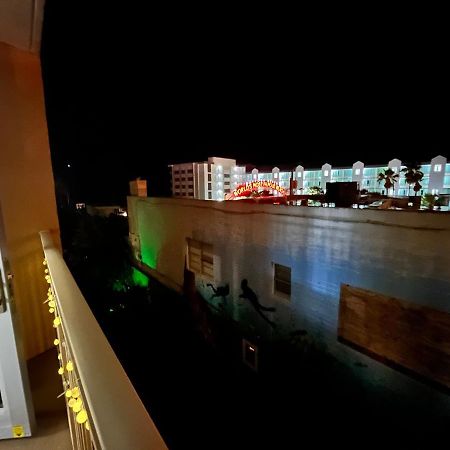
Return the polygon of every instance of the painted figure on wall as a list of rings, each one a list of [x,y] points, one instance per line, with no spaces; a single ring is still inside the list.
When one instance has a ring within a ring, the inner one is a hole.
[[[274,328],[276,327],[275,323],[268,318],[262,311],[269,312],[273,312],[277,310],[272,307],[266,307],[262,305],[259,301],[257,296],[253,290],[249,287],[247,279],[243,279],[241,283],[242,294],[240,294],[239,298],[243,298],[249,300],[252,305],[258,314],[268,323]]]
[[[208,283],[207,286],[212,288],[211,289],[213,290],[213,294],[210,299],[211,300],[214,298],[218,297],[220,298],[221,297],[223,301],[220,305],[220,306],[224,306],[224,303],[226,303],[226,298],[229,294],[230,292],[229,285],[227,284],[223,286],[219,286],[216,288],[210,283]]]

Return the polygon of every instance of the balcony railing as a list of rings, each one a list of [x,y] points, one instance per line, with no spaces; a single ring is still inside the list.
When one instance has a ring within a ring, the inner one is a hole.
[[[85,300],[62,257],[55,245],[49,232],[45,231],[40,233],[48,271],[49,293],[48,304],[52,311],[54,323],[58,340],[54,343],[59,346],[59,372],[62,377],[64,394],[66,399],[70,431],[74,449],[141,450],[147,449],[152,450],[167,449],[156,427],[137,394]]]

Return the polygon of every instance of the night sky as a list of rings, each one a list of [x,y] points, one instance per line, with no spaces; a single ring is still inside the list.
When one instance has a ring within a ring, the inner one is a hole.
[[[425,161],[438,154],[450,157],[448,131],[449,115],[448,104],[439,84],[444,59],[435,57],[423,43],[396,39],[386,30],[364,34],[365,24],[356,29],[328,27],[328,22],[320,20],[313,26],[305,26],[306,19],[288,20],[290,14],[262,16],[261,10],[216,10],[171,4],[163,9],[146,10],[136,2],[122,2],[119,8],[108,2],[47,0],[41,52],[50,140],[55,177],[69,183],[75,200],[101,204],[125,202],[129,180],[137,176],[147,178],[150,195],[168,195],[168,163],[206,160],[210,156],[232,157],[243,163],[258,165],[302,164],[306,167],[317,167],[326,162],[336,166],[351,164],[358,159],[368,164],[387,162],[391,158]]]

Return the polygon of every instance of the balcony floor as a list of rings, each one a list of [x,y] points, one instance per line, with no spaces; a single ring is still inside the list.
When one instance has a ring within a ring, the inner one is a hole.
[[[37,429],[34,436],[30,438],[6,440],[0,441],[0,450],[20,450],[24,449],[43,450],[68,450],[72,449],[64,399],[56,397],[62,392],[61,380],[57,372],[57,358],[55,350],[51,350],[30,360],[28,364],[29,373],[37,423]]]

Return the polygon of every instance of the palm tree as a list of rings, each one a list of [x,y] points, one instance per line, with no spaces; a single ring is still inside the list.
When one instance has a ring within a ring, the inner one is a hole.
[[[384,169],[384,174],[383,172],[379,172],[377,181],[380,183],[384,180],[384,186],[386,189],[388,193],[391,188],[394,190],[394,186],[397,181],[398,181],[399,175],[394,172],[391,168],[386,168],[388,169]]]
[[[413,189],[416,196],[418,191],[423,187],[420,182],[423,178],[424,174],[421,170],[421,165],[417,163],[408,163],[402,170],[405,174],[405,182],[409,185],[408,194],[409,196],[411,185],[414,185]]]

